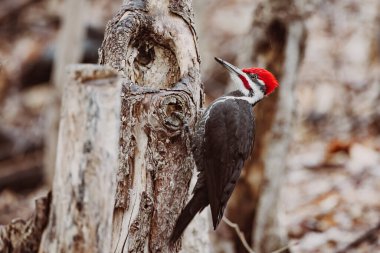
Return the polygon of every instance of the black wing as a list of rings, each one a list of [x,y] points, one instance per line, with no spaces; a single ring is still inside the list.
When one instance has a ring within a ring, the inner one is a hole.
[[[208,196],[211,208],[214,230],[219,223],[223,215],[224,209],[239,177],[240,173],[245,161],[249,157],[253,145],[254,131],[254,121],[252,107],[248,102],[242,100],[238,101],[232,99],[223,103],[215,104],[209,115],[208,119],[205,126],[205,134],[206,138],[204,144],[205,160],[204,165],[207,182]]]

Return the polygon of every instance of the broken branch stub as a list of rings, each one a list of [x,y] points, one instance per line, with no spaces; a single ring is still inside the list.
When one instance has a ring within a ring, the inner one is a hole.
[[[42,234],[47,224],[48,220],[51,198],[51,193],[49,192],[47,196],[35,200],[35,211],[33,215],[29,219],[25,221],[21,219],[14,219],[10,224],[6,225],[0,225],[0,252],[5,253],[33,253],[37,252],[40,244]]]
[[[108,24],[102,46],[99,52],[99,63],[111,66],[119,71],[126,79],[123,85],[121,117],[120,164],[117,181],[117,188],[113,227],[113,252],[177,252],[178,248],[168,249],[168,240],[176,219],[187,199],[190,180],[195,166],[192,158],[188,134],[185,130],[185,125],[193,127],[197,119],[197,113],[203,101],[203,93],[199,70],[199,58],[196,46],[196,37],[193,25],[191,1],[168,1],[143,0],[139,1],[126,1],[123,7]],[[198,235],[206,235],[206,231]]]
[[[118,146],[120,122],[120,104],[121,82],[116,71],[108,67],[92,65],[75,65],[70,68],[68,82],[65,87],[62,103],[62,108],[58,142],[56,168],[53,184],[53,197],[48,225],[43,235],[39,252],[111,252],[112,217],[114,202],[116,173],[118,166]]]

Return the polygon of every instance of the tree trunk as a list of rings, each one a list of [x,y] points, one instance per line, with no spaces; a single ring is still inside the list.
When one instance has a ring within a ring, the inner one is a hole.
[[[64,5],[65,6],[62,17],[63,23],[58,39],[57,44],[52,81],[55,87],[55,91],[50,106],[47,110],[47,129],[45,138],[44,161],[44,174],[45,180],[50,186],[52,183],[54,175],[57,152],[58,131],[60,110],[61,108],[61,99],[63,86],[66,82],[66,68],[68,64],[79,63],[81,60],[83,52],[83,41],[85,37],[85,22],[86,4],[87,0],[67,0]]]
[[[188,190],[194,164],[191,153],[188,133],[184,129],[186,124],[191,128],[197,120],[197,112],[202,104],[203,95],[199,71],[199,58],[196,46],[196,36],[193,25],[193,14],[190,0],[174,1],[164,1],[147,0],[143,1],[127,1],[119,12],[108,24],[100,54],[100,63],[109,65],[120,71],[126,78],[123,88],[122,99],[120,153],[120,167],[118,173],[116,199],[114,214],[112,248],[112,252],[176,252],[180,249],[178,245],[173,249],[169,249],[168,240],[176,219],[188,196]],[[203,232],[198,231],[198,237],[206,237]]]
[[[279,215],[281,211],[279,206],[282,186],[286,177],[286,160],[292,135],[293,117],[295,106],[294,95],[293,93],[297,75],[297,71],[301,57],[300,46],[302,43],[304,28],[301,21],[294,21],[288,26],[287,41],[285,52],[284,72],[281,81],[281,85],[279,89],[279,97],[277,103],[276,115],[268,137],[270,140],[266,146],[264,161],[264,179],[261,191],[255,223],[256,225],[254,233],[254,243],[256,252],[269,252],[281,248],[286,242],[286,234],[283,227],[279,223]]]
[[[71,67],[68,82],[65,87],[63,99],[57,151],[57,158],[55,176],[53,184],[53,197],[48,226],[44,232],[39,252],[111,252],[112,214],[114,202],[116,173],[118,165],[118,143],[120,123],[120,101],[121,83],[115,71],[109,68],[92,65],[79,65]]]
[[[224,53],[238,66],[245,67],[254,66],[266,68],[274,74],[280,82],[280,88],[255,107],[256,123],[256,135],[254,148],[251,158],[245,163],[245,167],[227,206],[226,215],[230,220],[238,224],[248,242],[256,245],[255,252],[270,252],[283,246],[286,238],[278,221],[280,196],[280,191],[285,178],[286,166],[287,148],[291,139],[294,105],[293,92],[297,71],[303,57],[306,35],[304,25],[304,19],[314,10],[318,0],[312,1],[307,6],[302,2],[290,0],[271,0],[267,1],[257,1],[253,3],[252,27],[245,36],[240,35],[238,40],[233,42],[239,49],[240,53],[230,52]],[[236,252],[246,252],[241,240],[234,229],[228,227],[223,222],[220,227],[217,242],[221,246],[227,245],[227,241],[233,241]],[[212,77],[222,75],[213,73]],[[232,82],[227,89],[233,87]]]
[[[301,8],[292,0],[272,0],[259,2],[255,9],[253,27],[250,33],[249,47],[251,52],[247,54],[250,59],[240,59],[244,66],[248,62],[267,68],[279,79],[280,87],[276,94],[256,107],[257,121],[257,136],[253,155],[254,159],[248,164],[246,178],[251,185],[252,195],[259,199],[255,210],[256,215],[253,225],[252,238],[256,253],[274,251],[286,245],[286,235],[279,222],[278,216],[281,212],[279,206],[281,189],[286,175],[286,159],[291,138],[293,117],[295,106],[293,90],[296,80],[298,68],[303,57],[305,39],[306,39],[303,19],[307,11]]]
[[[100,50],[100,63],[110,65],[119,71],[128,80],[123,84],[122,98],[120,152],[120,167],[118,173],[116,199],[113,224],[112,252],[178,252],[179,245],[169,250],[168,240],[176,219],[187,199],[190,180],[195,166],[191,153],[188,133],[185,126],[193,127],[197,119],[197,112],[203,102],[203,95],[199,70],[199,58],[196,45],[196,36],[193,25],[193,14],[190,0],[173,1],[140,0],[138,1],[124,1],[123,7],[109,23],[107,27],[103,44]],[[207,229],[197,227],[191,232],[201,243],[192,245],[188,252],[201,252],[207,249]]]

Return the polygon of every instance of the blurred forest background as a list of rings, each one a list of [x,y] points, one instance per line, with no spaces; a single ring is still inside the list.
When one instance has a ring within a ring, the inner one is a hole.
[[[363,242],[352,246],[351,252],[380,252],[380,2],[376,0],[317,0],[313,1],[296,1],[303,8],[307,33],[303,58],[299,69],[295,88],[296,108],[291,137],[290,150],[286,162],[287,167],[285,183],[281,192],[281,211],[280,222],[289,238],[291,252],[332,252],[345,247],[367,232],[371,233]],[[7,224],[14,218],[27,218],[34,211],[34,199],[46,193],[50,187],[48,177],[44,176],[44,150],[48,128],[47,113],[49,106],[55,98],[54,87],[51,83],[59,32],[62,27],[63,0],[2,0],[0,4],[0,224]],[[229,82],[227,73],[212,59],[217,56],[241,67],[249,67],[248,43],[254,35],[254,17],[260,1],[250,0],[193,0],[203,78],[207,104],[224,93]],[[85,31],[85,37],[81,43],[71,45],[82,48],[83,55],[81,62],[96,63],[106,23],[121,5],[121,1],[92,0],[83,12]],[[251,169],[249,163],[239,185],[246,185],[244,194],[239,187],[230,201],[226,215],[240,226],[250,242],[255,210],[254,200],[257,196],[254,173],[248,173]],[[221,244],[224,252],[245,252],[233,230],[222,224],[216,234],[215,244]]]

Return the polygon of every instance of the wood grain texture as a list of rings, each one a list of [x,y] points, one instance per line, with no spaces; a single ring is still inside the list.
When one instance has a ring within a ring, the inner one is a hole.
[[[139,0],[141,1],[125,1],[121,9],[107,25],[105,37],[99,53],[99,62],[116,68],[125,79],[122,95],[120,152],[120,166],[117,177],[117,188],[113,227],[113,252],[178,252],[180,245],[176,245],[173,249],[169,249],[168,240],[176,219],[188,196],[190,180],[195,166],[191,155],[189,134],[185,130],[186,123],[191,129],[197,120],[199,109],[203,103],[203,93],[199,70],[199,60],[194,27],[191,0],[173,1]],[[189,237],[193,242],[191,252],[207,252],[207,230],[194,227],[189,229],[194,232]],[[203,224],[209,224],[203,215]]]
[[[114,202],[116,173],[118,165],[118,145],[120,122],[120,103],[121,83],[116,72],[108,67],[92,65],[73,65],[70,70],[62,101],[62,108],[58,144],[58,154],[55,175],[53,183],[53,197],[48,226],[44,233],[39,252],[110,252],[111,245],[112,217]]]

